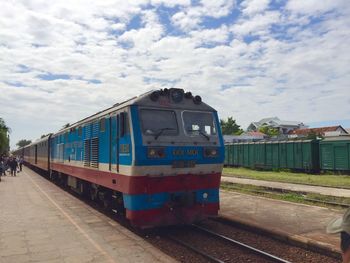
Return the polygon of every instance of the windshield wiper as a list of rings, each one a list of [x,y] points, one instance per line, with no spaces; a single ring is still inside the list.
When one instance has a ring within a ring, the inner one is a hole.
[[[175,131],[177,129],[171,128],[165,127],[167,128],[163,128],[159,129],[158,133],[155,135],[154,139],[157,140],[158,138],[163,132],[167,130],[171,130]]]
[[[197,132],[203,136],[209,141],[210,139],[210,137],[201,130],[197,130],[189,129],[186,131],[193,132]]]

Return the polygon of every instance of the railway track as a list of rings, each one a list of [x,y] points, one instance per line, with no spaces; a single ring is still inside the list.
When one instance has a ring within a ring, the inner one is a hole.
[[[238,228],[229,224],[215,220],[207,220],[200,225],[180,226],[161,228],[144,231],[140,231],[131,227],[125,218],[115,213],[111,210],[107,210],[98,202],[92,201],[77,194],[69,188],[60,186],[61,188],[106,215],[145,240],[180,262],[191,262],[195,263],[210,262],[257,262],[261,263],[274,262],[289,262],[302,263],[306,262],[315,263],[333,263],[338,262],[338,259],[286,244],[267,237],[263,234],[254,231],[252,232],[246,231],[239,227]]]
[[[216,239],[224,241],[231,246],[237,248],[237,247],[245,250],[258,256],[266,259],[270,262],[285,263],[290,263],[290,261],[285,260],[269,253],[258,249],[251,246],[242,242],[238,241],[223,235],[219,234],[200,226],[196,225],[190,225],[195,230],[201,232]],[[209,254],[202,249],[185,242],[178,238],[172,237],[168,237],[172,240],[199,254],[207,259],[212,262],[223,263],[227,260],[222,260],[215,256]]]

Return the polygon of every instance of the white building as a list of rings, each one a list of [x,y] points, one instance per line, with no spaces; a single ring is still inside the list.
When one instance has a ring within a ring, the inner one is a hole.
[[[269,126],[267,127],[277,128],[280,132],[282,134],[287,134],[291,131],[298,129],[304,129],[308,127],[303,123],[299,121],[289,121],[281,120],[277,117],[272,117],[270,118],[265,118],[257,122],[253,122],[248,126],[247,131],[259,131],[259,128],[263,126]]]

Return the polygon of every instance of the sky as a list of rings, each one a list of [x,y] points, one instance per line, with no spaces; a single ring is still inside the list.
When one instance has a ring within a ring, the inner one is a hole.
[[[281,120],[300,121],[317,127],[331,123],[341,124],[348,128],[350,123],[350,6],[347,0],[214,0],[179,0],[87,1],[83,0],[57,1],[40,0],[12,1],[0,0],[0,115],[11,129],[11,148],[21,139],[35,140],[43,134],[57,131],[67,123],[72,123],[123,100],[136,96],[153,89],[168,88],[180,88],[202,97],[204,101],[215,108],[222,119],[231,116],[245,129],[250,122],[277,115]]]

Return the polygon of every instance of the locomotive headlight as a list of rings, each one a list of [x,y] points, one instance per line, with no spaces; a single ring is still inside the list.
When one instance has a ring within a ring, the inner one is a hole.
[[[178,103],[182,101],[183,100],[184,92],[182,89],[171,89],[170,91],[170,95],[173,102]]]
[[[208,197],[208,193],[204,192],[206,193],[203,193],[203,199],[207,199]]]
[[[154,149],[149,149],[148,152],[148,156],[150,157],[154,157],[156,154],[156,150]]]
[[[161,147],[150,147],[152,148],[148,148],[147,153],[148,158],[164,158],[165,156],[165,149]]]
[[[207,157],[217,157],[219,153],[217,148],[205,148],[204,151],[204,156]]]

